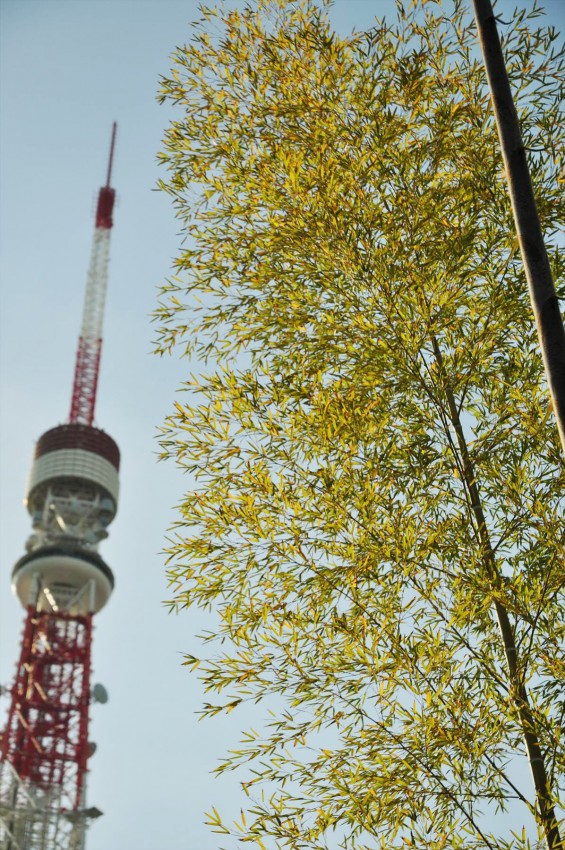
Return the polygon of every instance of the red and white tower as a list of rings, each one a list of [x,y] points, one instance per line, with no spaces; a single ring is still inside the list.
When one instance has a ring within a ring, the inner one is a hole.
[[[109,256],[109,246],[115,191],[110,185],[116,129],[114,123],[106,184],[99,192],[95,228],[76,363],[69,422],[49,430],[38,439],[28,483],[26,503],[34,526],[23,557],[16,563],[12,575],[12,588],[27,612],[6,726],[1,741],[0,784],[0,847],[4,850],[83,850],[88,820],[102,813],[86,806],[87,763],[94,746],[88,742],[89,704],[107,699],[103,686],[90,686],[92,618],[107,602],[115,584],[112,571],[97,551],[118,508],[119,448],[107,433],[93,426]]]

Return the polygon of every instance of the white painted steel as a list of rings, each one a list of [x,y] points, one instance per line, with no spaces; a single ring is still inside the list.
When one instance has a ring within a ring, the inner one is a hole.
[[[111,230],[105,228],[95,228],[91,257],[87,277],[81,329],[81,337],[89,343],[95,343],[102,338],[102,332],[108,276],[110,237]]]
[[[64,597],[68,599],[79,596],[79,592],[91,581],[93,588],[93,613],[100,611],[108,601],[113,589],[110,580],[99,568],[78,556],[63,554],[47,554],[34,558],[18,569],[12,580],[12,590],[24,607],[28,606],[35,576],[39,575],[42,590],[48,600],[51,596],[56,600],[61,600],[62,610],[67,610],[57,585],[65,586]],[[49,606],[39,604],[40,607],[50,610]],[[71,608],[70,613],[78,613]],[[40,600],[44,594],[40,594]]]
[[[72,800],[62,790],[52,786],[47,790],[36,785],[29,780],[21,778],[7,759],[0,762],[0,848],[12,850],[84,850],[86,829],[88,824],[89,811],[83,808],[77,812],[72,811]]]
[[[112,497],[117,505],[119,492],[119,479],[117,469],[108,461],[97,454],[81,449],[63,449],[47,453],[35,460],[31,469],[26,491],[27,497],[37,485],[52,479],[68,477],[83,479],[92,482],[105,489]]]

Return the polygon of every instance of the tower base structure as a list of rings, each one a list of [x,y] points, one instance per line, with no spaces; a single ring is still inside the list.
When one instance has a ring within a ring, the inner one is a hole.
[[[84,809],[87,763],[89,755],[88,730],[92,628],[92,613],[72,614],[41,609],[38,605],[28,607],[21,647],[6,728],[2,738],[0,772],[0,847],[4,850],[83,850],[88,821],[98,811]]]

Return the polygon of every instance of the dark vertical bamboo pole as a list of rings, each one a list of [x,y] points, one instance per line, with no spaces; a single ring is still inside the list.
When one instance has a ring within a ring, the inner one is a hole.
[[[547,378],[564,456],[565,452],[565,331],[543,237],[516,109],[514,104],[492,6],[490,0],[472,0],[495,114],[512,206]]]

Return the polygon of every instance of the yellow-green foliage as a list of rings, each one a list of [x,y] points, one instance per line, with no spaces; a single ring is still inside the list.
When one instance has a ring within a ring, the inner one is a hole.
[[[524,723],[517,706],[516,687],[525,686],[554,796],[562,792],[565,770],[563,469],[512,223],[493,120],[468,8],[424,2],[363,34],[338,35],[317,3],[261,0],[241,11],[206,10],[162,83],[162,98],[176,103],[177,117],[165,133],[162,188],[171,195],[186,241],[179,249],[176,277],[162,289],[159,348],[204,361],[162,429],[162,453],[193,474],[194,486],[183,500],[170,548],[171,607],[213,607],[221,623],[208,640],[219,654],[192,663],[219,703],[204,706],[206,715],[275,694],[285,702],[261,733],[250,733],[219,770],[240,766],[248,802],[241,821],[229,828],[215,811],[209,822],[257,847],[321,848],[523,848],[535,846],[534,793],[512,782],[523,752]],[[563,67],[553,32],[536,29],[536,9],[504,27],[506,56],[528,146],[544,229],[550,242],[564,218],[559,166],[563,141]],[[494,613],[497,604],[510,618],[517,648],[517,678],[510,677]],[[516,830],[498,827],[497,815],[511,803]],[[555,280],[563,286],[563,257],[550,245]]]

